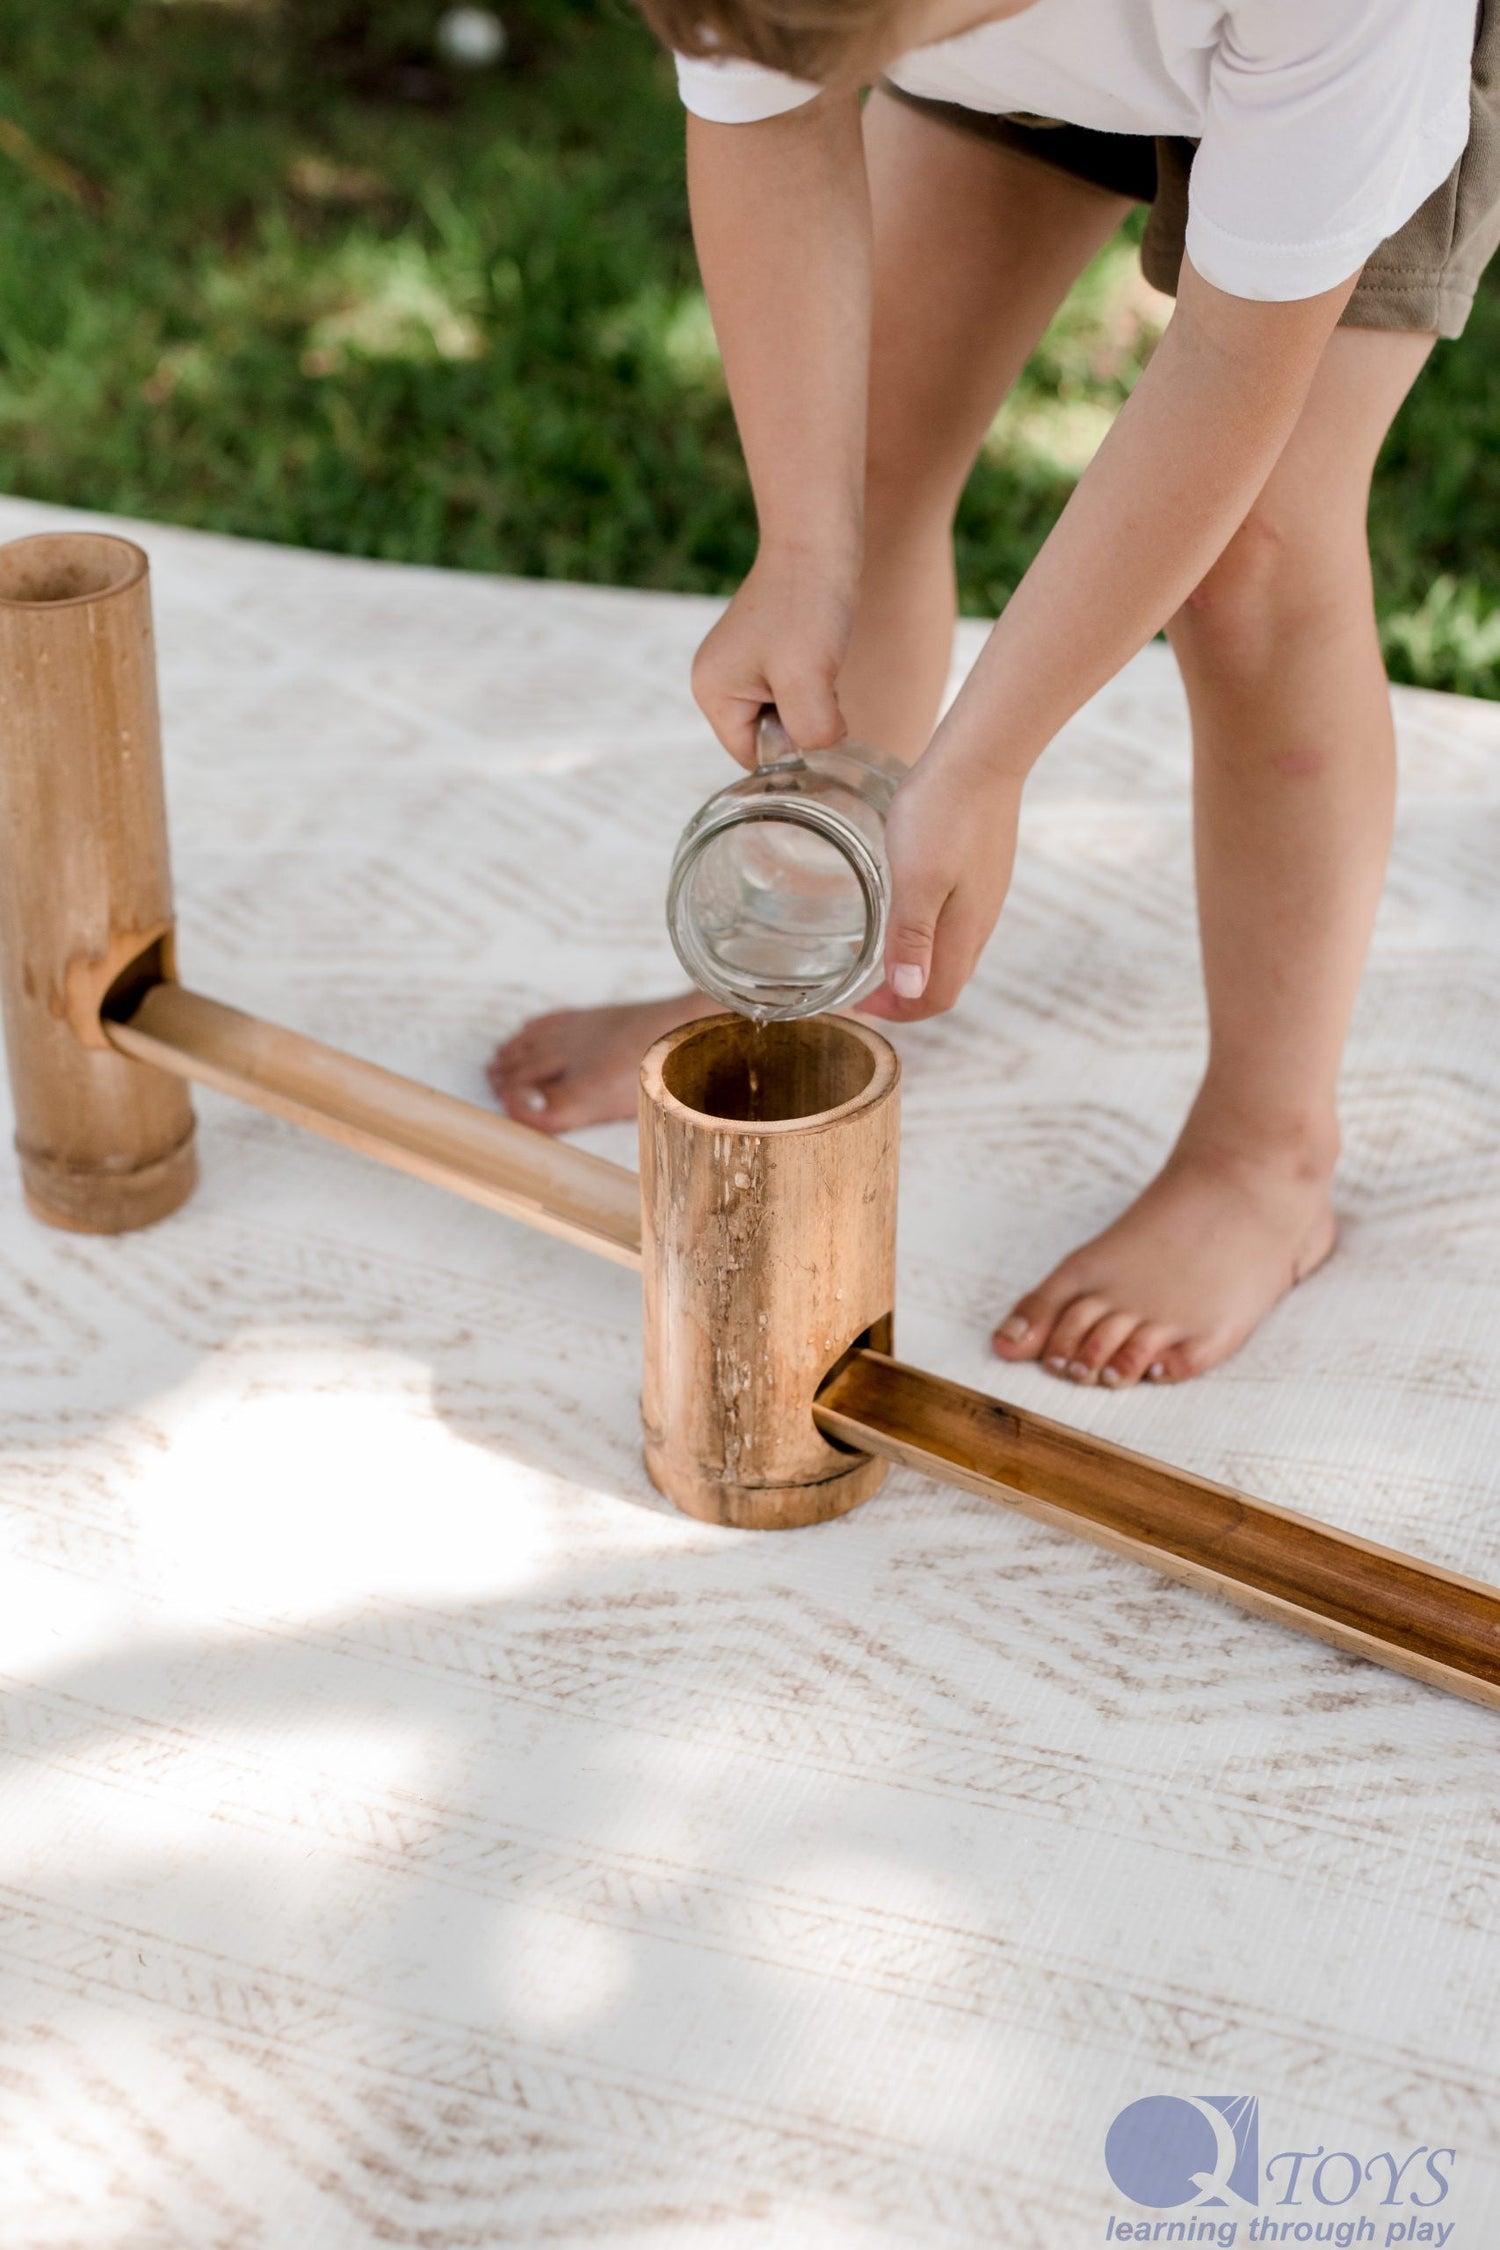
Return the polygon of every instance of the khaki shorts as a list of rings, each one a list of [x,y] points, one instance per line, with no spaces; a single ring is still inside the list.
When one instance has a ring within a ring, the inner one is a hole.
[[[1500,244],[1500,0],[1480,0],[1472,81],[1470,138],[1457,166],[1398,232],[1379,245],[1367,261],[1340,324],[1457,337],[1465,326],[1480,277]],[[996,115],[908,94],[887,82],[884,90],[910,106],[1088,183],[1150,206],[1141,249],[1142,268],[1152,286],[1174,295],[1184,250],[1189,181],[1196,143],[1190,139],[1111,134],[1036,117]]]

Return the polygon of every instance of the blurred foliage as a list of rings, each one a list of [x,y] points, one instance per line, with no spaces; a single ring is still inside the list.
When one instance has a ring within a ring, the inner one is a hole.
[[[350,552],[484,569],[693,590],[728,590],[753,555],[754,520],[689,240],[681,177],[681,122],[670,71],[622,0],[499,0],[510,43],[498,69],[445,68],[435,48],[436,0],[0,0],[0,485],[17,493]],[[1396,677],[1500,695],[1500,294],[1492,281],[1463,344],[1442,346],[1388,446],[1371,523],[1386,642]],[[977,463],[959,520],[958,545],[964,607],[989,614],[1003,603],[1149,353],[1159,314],[1124,238],[1097,262],[1059,318]]]

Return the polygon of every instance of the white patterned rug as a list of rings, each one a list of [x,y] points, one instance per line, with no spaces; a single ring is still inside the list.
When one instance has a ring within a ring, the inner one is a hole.
[[[103,1242],[43,1231],[0,1165],[0,1658],[5,1676],[0,1834],[0,2239],[6,2250],[749,2249],[1303,2241],[1491,2249],[1500,2238],[1500,1719],[1301,1640],[978,1500],[901,1475],[853,1517],[788,1536],[721,1533],[674,1514],[638,1463],[636,1286],[630,1275],[205,1096],[200,1195],[156,1232]],[[1403,692],[1401,838],[1348,1070],[1344,1250],[1225,1372],[1181,1391],[1083,1395],[986,1357],[995,1312],[1144,1179],[1168,1143],[1200,1062],[1183,709],[1168,658],[1151,650],[1067,732],[1036,775],[1013,905],[961,1009],[900,1039],[907,1070],[899,1342],[903,1356],[1477,1575],[1500,1579],[1500,709]],[[660,910],[672,839],[724,770],[684,684],[711,603],[451,576],[151,529],[187,981],[477,1099],[493,1036],[541,1005],[660,987],[673,973]],[[82,517],[5,501],[0,536]],[[588,1141],[632,1162],[626,1127]]]

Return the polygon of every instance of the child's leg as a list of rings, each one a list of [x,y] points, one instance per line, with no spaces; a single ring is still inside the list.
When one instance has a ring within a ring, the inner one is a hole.
[[[1299,426],[1249,521],[1170,628],[1194,721],[1197,883],[1211,1034],[1207,1074],[1166,1168],[1115,1225],[1073,1255],[1001,1325],[995,1347],[1005,1359],[1038,1358],[1077,1381],[1128,1384],[1149,1373],[1180,1380],[1232,1354],[1281,1295],[1325,1258],[1335,1238],[1328,1186],[1338,1150],[1336,1091],[1340,1058],[1382,883],[1394,801],[1394,739],[1372,605],[1366,525],[1369,480],[1383,435],[1432,346],[1426,336],[1343,328],[1335,333]]]
[[[865,132],[876,255],[866,485],[866,560],[855,628],[838,689],[852,734],[911,764],[924,750],[936,724],[950,665],[957,603],[952,530],[959,499],[987,431],[1078,275],[1123,222],[1131,203],[930,118],[877,91],[865,110]]]
[[[1124,218],[1130,204],[875,93],[865,117],[876,253],[864,581],[850,653],[840,679],[841,702],[853,733],[910,762],[925,746],[936,719],[949,665],[955,604],[950,525],[962,486],[992,418],[1078,274]],[[512,1116],[554,1132],[634,1113],[639,1059],[654,1037],[715,1004],[687,992],[664,1000],[560,1012],[534,1019],[499,1049],[490,1066],[491,1085]]]

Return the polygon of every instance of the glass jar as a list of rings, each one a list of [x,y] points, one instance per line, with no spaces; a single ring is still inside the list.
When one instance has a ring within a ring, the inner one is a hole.
[[[674,949],[696,987],[758,1021],[793,1019],[837,1007],[857,996],[873,981],[882,961],[890,890],[883,838],[886,815],[905,770],[897,760],[854,741],[809,753],[795,750],[774,712],[767,711],[758,725],[756,769],[713,796],[690,821],[678,844],[669,880],[667,918]]]

